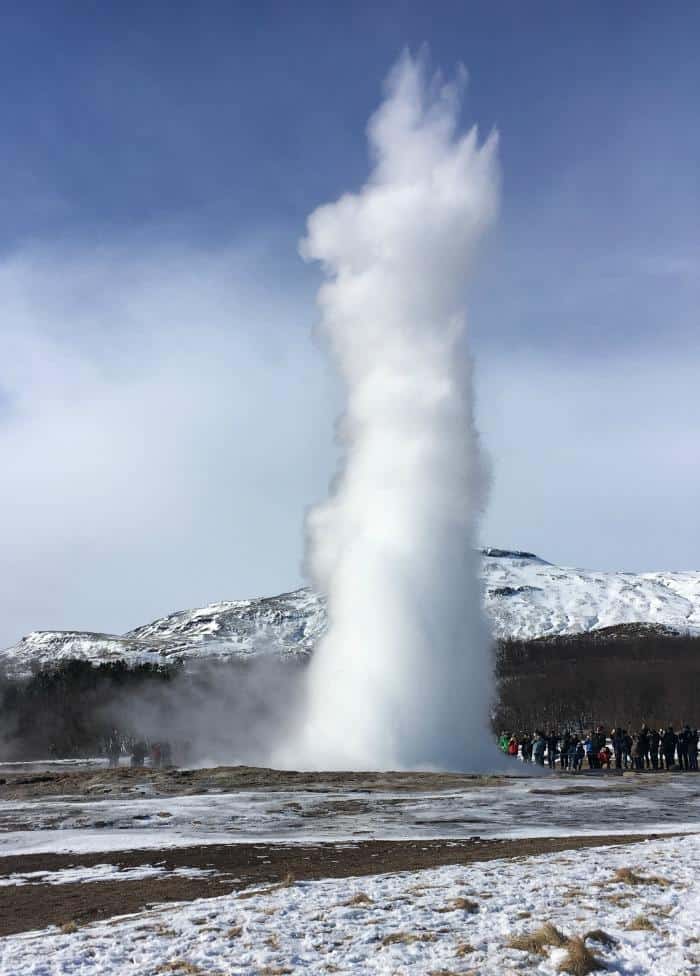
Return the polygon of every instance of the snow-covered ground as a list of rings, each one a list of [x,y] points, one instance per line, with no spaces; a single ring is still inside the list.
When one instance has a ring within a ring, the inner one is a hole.
[[[68,868],[55,871],[38,871],[0,875],[0,887],[11,887],[42,884],[54,885],[111,881],[127,881],[158,877],[170,876],[194,878],[207,876],[216,873],[215,871],[195,868],[179,868],[169,871],[164,866],[144,865],[132,868],[122,868],[108,863],[89,867]]]
[[[629,573],[557,567],[532,554],[486,548],[482,562],[482,582],[484,606],[495,636],[521,639],[579,633],[624,624],[648,624],[700,635],[700,571]],[[103,661],[123,659],[133,664],[146,661],[160,663],[178,659],[226,659],[266,653],[283,657],[309,654],[326,628],[326,601],[306,588],[274,597],[215,603],[202,608],[177,612],[121,635],[74,632],[34,632],[0,653],[0,664],[12,673],[28,673],[33,662],[45,663],[70,658]]]
[[[410,974],[441,976],[463,973],[497,976],[525,973],[550,974],[572,972],[567,946],[542,945],[540,953],[508,947],[513,936],[530,935],[547,922],[569,939],[602,929],[607,945],[590,936],[587,945],[611,976],[694,976],[700,971],[700,836],[691,836],[637,844],[372,877],[295,883],[210,899],[179,905],[162,905],[130,917],[93,924],[65,934],[54,928],[7,937],[0,945],[1,976],[36,976],[126,974],[143,976],[165,973],[199,976],[254,976],[290,973]]]
[[[93,852],[251,842],[347,842],[374,839],[389,840],[540,837],[685,831],[698,829],[698,782],[694,776],[599,777],[545,777],[509,779],[499,785],[430,792],[392,792],[357,790],[238,791],[185,796],[149,796],[147,789],[119,798],[49,797],[34,800],[4,801],[0,807],[0,856],[47,852]]]

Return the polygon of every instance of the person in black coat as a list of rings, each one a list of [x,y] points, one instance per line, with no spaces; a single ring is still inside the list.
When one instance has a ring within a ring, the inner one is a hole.
[[[649,733],[649,750],[652,767],[654,769],[659,769],[659,750],[661,738],[660,733],[653,728]]]
[[[670,770],[675,764],[675,754],[677,742],[677,737],[671,725],[669,725],[663,734],[661,743],[665,764],[665,769]]]
[[[691,730],[687,724],[679,733],[677,737],[677,742],[678,764],[681,770],[686,771],[689,769],[689,750]]]
[[[647,726],[644,723],[639,734],[639,744],[641,752],[641,757],[643,761],[643,768],[650,768],[650,758],[649,735],[649,731]]]
[[[615,769],[622,769],[623,763],[624,733],[622,729],[618,727],[612,731],[611,740],[613,751],[615,758]]]

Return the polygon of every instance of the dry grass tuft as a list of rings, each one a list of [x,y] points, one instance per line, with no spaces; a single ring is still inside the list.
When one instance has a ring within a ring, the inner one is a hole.
[[[601,929],[594,929],[596,930],[591,930],[584,935],[584,941],[590,940],[606,947],[611,947],[617,944],[618,940],[613,937]]]
[[[604,962],[593,955],[586,945],[583,939],[576,937],[566,941],[567,956],[558,967],[558,972],[570,974],[574,976],[587,976],[591,973],[602,970],[607,968]]]
[[[628,931],[654,931],[656,927],[645,915],[637,915],[626,927]]]
[[[237,925],[229,928],[226,933],[226,938],[236,938],[240,937],[243,931],[243,925]]]
[[[60,932],[63,934],[72,934],[77,932],[79,927],[75,921],[71,920],[62,924],[60,927]]]
[[[292,974],[293,970],[290,968],[282,966],[266,966],[259,970],[259,976],[286,976],[286,974]]]
[[[394,932],[384,937],[381,942],[381,946],[388,946],[394,944],[411,944],[419,942],[431,942],[436,940],[436,934],[429,932],[418,933],[398,932]]]
[[[475,951],[474,947],[470,944],[465,942],[458,945],[455,950],[455,954],[460,958],[470,954]]]
[[[370,896],[363,892],[359,892],[353,896],[347,901],[344,903],[344,907],[349,907],[365,905],[374,904],[373,900]]]
[[[618,868],[612,877],[612,882],[622,883],[630,885],[655,885],[663,887],[667,887],[670,883],[667,879],[656,876],[647,876],[639,875],[629,868]]]
[[[630,903],[630,897],[626,894],[610,894],[612,895],[603,896],[604,900],[608,901],[613,904],[619,907],[627,907]]]
[[[277,951],[280,947],[279,940],[275,934],[271,934],[264,939],[264,944],[268,947]]]
[[[532,933],[512,937],[507,943],[507,947],[534,954],[543,954],[546,947],[560,947],[568,945],[567,937],[550,923],[546,923]]]
[[[447,906],[435,909],[436,912],[442,913],[446,913],[460,910],[468,913],[473,914],[479,911],[479,906],[477,902],[464,897],[457,897],[450,900]]]
[[[287,873],[281,881],[266,888],[257,888],[253,890],[240,892],[238,896],[239,899],[249,899],[258,896],[268,895],[282,889],[292,887],[295,883],[295,876],[291,873]]]
[[[175,959],[161,964],[153,971],[157,974],[166,973],[171,973],[182,974],[182,976],[205,976],[204,971],[198,966],[188,961],[179,959]]]

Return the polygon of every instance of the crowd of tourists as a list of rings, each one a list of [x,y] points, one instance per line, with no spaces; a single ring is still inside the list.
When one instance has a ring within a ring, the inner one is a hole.
[[[658,730],[643,725],[637,733],[618,726],[609,733],[601,726],[591,731],[576,733],[569,730],[563,732],[536,730],[534,734],[526,733],[514,734],[503,732],[499,741],[500,747],[507,755],[554,769],[577,772],[584,768],[593,769],[608,768],[642,770],[676,769],[682,771],[698,770],[698,730],[686,725],[676,732],[671,725]]]

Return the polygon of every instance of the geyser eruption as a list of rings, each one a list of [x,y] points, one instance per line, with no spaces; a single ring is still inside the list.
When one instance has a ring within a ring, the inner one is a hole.
[[[321,262],[328,280],[320,288],[321,330],[346,387],[347,407],[338,427],[344,458],[330,498],[308,517],[308,563],[315,586],[328,597],[329,628],[313,659],[309,677],[307,719],[292,761],[319,768],[489,768],[499,761],[487,723],[492,688],[489,643],[480,605],[475,530],[486,482],[474,421],[471,370],[465,347],[465,281],[477,242],[496,215],[499,193],[495,135],[479,146],[476,129],[459,135],[457,122],[464,77],[451,84],[428,76],[425,58],[402,57],[388,79],[386,98],[367,126],[374,167],[363,189],[316,210],[310,217],[302,255]]]

